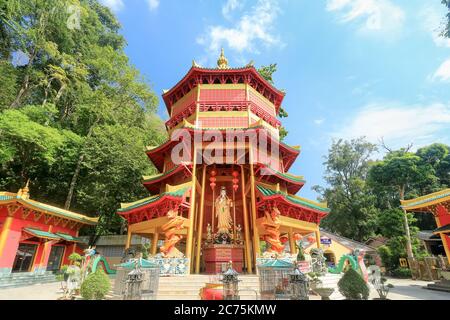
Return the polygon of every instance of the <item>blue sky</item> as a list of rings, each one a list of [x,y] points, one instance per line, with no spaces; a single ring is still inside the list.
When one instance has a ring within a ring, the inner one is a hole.
[[[415,148],[434,142],[450,143],[450,40],[439,37],[446,11],[440,0],[224,0],[101,0],[116,13],[123,27],[122,32],[128,43],[127,52],[133,64],[149,79],[158,95],[178,82],[190,68],[193,59],[203,66],[214,66],[222,45],[231,66],[240,67],[254,59],[256,66],[278,63],[278,70],[274,77],[277,87],[287,91],[284,106],[290,116],[282,121],[289,132],[286,142],[292,145],[301,145],[302,153],[291,169],[292,173],[305,176],[307,183],[299,194],[314,199],[318,196],[309,188],[316,184],[324,184],[322,177],[324,172],[323,159],[333,139],[340,138],[351,139],[362,135],[376,144],[382,136],[387,145],[395,149],[413,142]],[[159,113],[165,120],[167,116],[162,100]]]

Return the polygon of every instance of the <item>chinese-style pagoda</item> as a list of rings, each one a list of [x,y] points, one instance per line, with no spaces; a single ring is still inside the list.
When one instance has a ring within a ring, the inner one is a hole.
[[[203,68],[194,62],[187,74],[171,89],[164,92],[163,99],[170,117],[166,124],[170,139],[159,147],[148,147],[146,154],[161,174],[143,178],[143,183],[150,193],[150,197],[131,203],[123,204],[117,213],[128,221],[128,240],[125,247],[129,247],[132,233],[152,239],[151,253],[160,261],[175,259],[186,261],[185,273],[217,273],[231,260],[236,271],[254,272],[260,258],[273,258],[296,253],[295,239],[307,234],[315,233],[316,243],[320,246],[319,222],[330,212],[326,205],[302,198],[295,195],[305,183],[304,178],[287,173],[300,152],[299,147],[288,146],[279,139],[280,122],[277,118],[285,94],[273,86],[261,76],[252,64],[239,68],[230,68],[222,50],[216,68]],[[290,252],[286,251],[283,239],[288,239]],[[158,248],[158,240],[163,240],[164,244]],[[260,244],[261,240],[265,242],[265,250]]]

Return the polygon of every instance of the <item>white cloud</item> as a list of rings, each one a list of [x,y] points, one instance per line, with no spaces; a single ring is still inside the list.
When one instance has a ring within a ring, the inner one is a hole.
[[[112,11],[117,12],[123,9],[124,8],[124,4],[123,0],[101,0],[100,2],[104,5],[110,8]]]
[[[315,119],[314,122],[316,125],[320,125],[326,120],[322,118],[320,119]]]
[[[445,11],[442,10],[442,5],[434,3],[434,5],[429,5],[425,6],[420,10],[419,14],[419,18],[422,22],[424,29],[431,34],[433,40],[438,47],[446,47],[450,48],[450,39],[443,36],[442,33],[445,27],[446,22]]]
[[[402,147],[412,142],[415,147],[442,140],[448,140],[450,124],[450,104],[445,105],[440,103],[425,105],[417,105],[407,106],[396,103],[390,103],[386,104],[370,104],[362,108],[347,125],[331,135],[334,137],[348,139],[364,136],[370,141],[376,143],[383,138],[390,147],[397,148]]]
[[[445,82],[450,81],[450,58],[445,61],[444,61],[433,75],[431,78],[432,80],[447,81]]]
[[[223,5],[222,9],[222,13],[224,17],[229,17],[230,13],[235,10],[238,9],[242,8],[244,4],[244,1],[240,0],[227,0],[227,2]]]
[[[202,45],[211,53],[217,55],[218,50],[225,44],[230,48],[240,53],[245,52],[243,51],[258,53],[257,45],[262,44],[267,46],[271,46],[280,43],[279,38],[272,34],[273,25],[279,13],[278,0],[259,0],[256,4],[250,11],[245,13],[236,22],[231,22],[232,26],[214,25],[207,27],[207,33],[197,38],[197,43]],[[228,1],[223,8],[232,5],[228,4],[234,1]],[[230,9],[225,9],[226,12]]]
[[[147,0],[148,5],[151,11],[155,10],[159,7],[160,1],[158,0]]]
[[[344,23],[351,22],[361,22],[359,30],[362,32],[391,32],[398,31],[402,28],[405,18],[405,13],[399,6],[395,5],[389,0],[327,0],[326,10],[333,12],[337,12],[340,16],[340,22]]]

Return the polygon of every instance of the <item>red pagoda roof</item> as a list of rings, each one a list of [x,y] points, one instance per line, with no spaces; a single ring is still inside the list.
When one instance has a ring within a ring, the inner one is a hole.
[[[160,172],[162,172],[164,165],[165,155],[169,152],[171,152],[172,148],[180,142],[169,140],[155,148],[147,150],[146,153],[149,158]],[[284,165],[284,171],[288,171],[292,164],[293,164],[300,153],[299,149],[292,147],[270,136],[268,145],[271,143],[275,143],[279,145],[279,149],[280,155],[283,159]],[[200,130],[204,131],[211,130],[223,131],[224,136],[227,133],[223,130],[229,130],[229,128],[225,129],[217,128],[197,128],[185,127],[186,130],[188,130],[191,136],[191,139],[193,139],[193,135],[196,130]],[[248,130],[268,130],[263,127],[251,127],[253,128],[248,128]]]
[[[196,86],[199,84],[212,84],[217,83],[221,84],[232,83],[247,83],[260,93],[275,105],[277,114],[279,110],[285,93],[276,88],[263,78],[253,66],[248,66],[241,68],[228,68],[224,69],[212,68],[203,68],[194,64],[183,78],[171,89],[163,94],[162,96],[170,115],[171,106],[180,99]]]
[[[257,189],[260,195],[260,199],[257,204],[257,207],[261,217],[264,213],[264,209],[268,206],[276,206],[280,211],[281,215],[286,216],[300,220],[319,224],[321,219],[327,216],[330,211],[330,209],[324,204],[319,203],[296,196],[290,195],[277,190],[273,190],[257,184]]]
[[[150,192],[154,194],[160,192],[161,186],[169,182],[169,179],[175,176],[179,176],[181,174],[187,177],[192,176],[191,167],[192,169],[192,163],[188,163],[190,164],[176,166],[168,171],[152,176],[147,177],[143,177],[143,184],[147,189]]]

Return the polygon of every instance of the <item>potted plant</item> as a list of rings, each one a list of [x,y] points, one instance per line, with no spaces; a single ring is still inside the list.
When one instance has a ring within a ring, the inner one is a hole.
[[[369,288],[364,280],[359,273],[352,268],[350,268],[344,273],[343,277],[339,280],[338,284],[339,292],[348,300],[367,300],[370,292]]]
[[[387,280],[386,278],[382,277],[378,283],[373,283],[374,287],[379,295],[379,298],[375,298],[374,300],[390,300],[386,298],[388,294],[390,289],[394,287],[392,284],[386,284]]]
[[[102,269],[99,269],[94,273],[89,274],[83,282],[81,286],[81,295],[84,299],[91,300],[102,300],[111,289],[111,283],[109,278]]]

